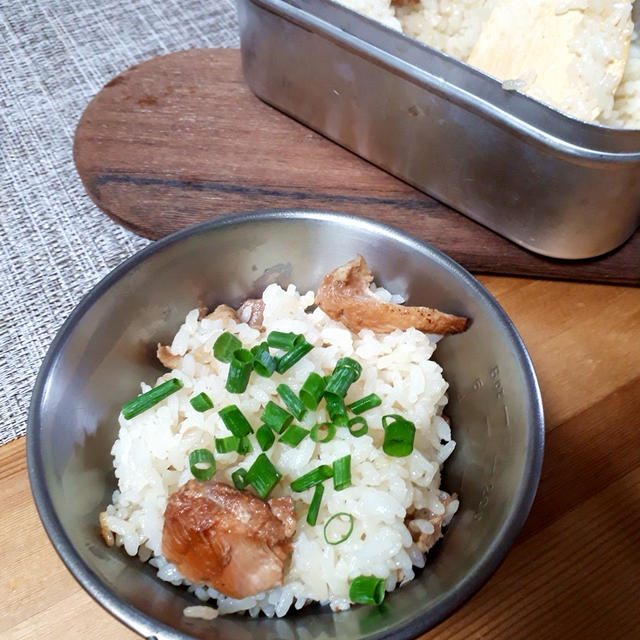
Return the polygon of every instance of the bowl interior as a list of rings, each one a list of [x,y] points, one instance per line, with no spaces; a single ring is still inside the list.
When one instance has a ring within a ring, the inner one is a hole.
[[[152,245],[114,271],[83,300],[59,332],[42,367],[33,396],[27,442],[32,487],[42,520],[60,555],[86,589],[118,617],[148,638],[247,638],[345,638],[412,637],[439,621],[473,593],[496,568],[526,518],[539,479],[543,432],[540,398],[530,361],[513,327],[495,301],[467,272],[435,250],[395,230],[354,217],[310,212],[273,212],[236,216],[193,227]],[[381,607],[357,607],[337,615],[321,607],[310,607],[279,620],[227,616],[210,623],[182,617],[183,607],[197,603],[186,591],[156,579],[152,568],[126,556],[123,550],[104,546],[96,521],[116,486],[110,450],[117,435],[117,414],[140,380],[152,383],[162,370],[154,355],[157,342],[169,342],[189,309],[221,303],[238,304],[247,297],[258,295],[270,282],[295,283],[300,290],[315,289],[323,273],[360,253],[366,258],[379,283],[411,301],[472,318],[469,330],[441,341],[436,353],[450,386],[448,411],[458,446],[446,466],[442,487],[461,496],[461,508],[416,580],[390,594]]]

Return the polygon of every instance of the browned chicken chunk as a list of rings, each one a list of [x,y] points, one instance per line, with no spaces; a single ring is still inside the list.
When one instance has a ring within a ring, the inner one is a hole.
[[[169,346],[158,344],[156,354],[159,361],[167,368],[172,370],[180,367],[182,361],[182,357],[178,355],[173,354]]]
[[[104,541],[107,546],[110,547],[114,545],[115,539],[113,532],[109,528],[106,521],[107,513],[106,511],[99,513],[99,521],[101,534]]]
[[[229,306],[224,304],[219,304],[210,314],[203,316],[208,319],[212,319],[231,320],[235,322],[237,319],[235,310]]]
[[[238,309],[236,313],[238,321],[246,323],[253,328],[262,329],[264,307],[264,301],[261,299],[247,299]]]
[[[411,515],[406,518],[405,523],[412,535],[412,537],[418,548],[422,553],[426,553],[442,536],[442,532],[443,522],[445,518],[447,505],[452,501],[458,499],[455,493],[442,500],[445,510],[444,514],[436,515],[427,510],[422,510],[414,511]],[[433,533],[427,533],[420,531],[420,529],[412,525],[412,521],[423,519],[430,521],[434,529]]]
[[[243,598],[282,584],[285,563],[292,549],[292,539],[296,526],[292,502],[289,497],[265,501],[245,491],[240,491],[221,482],[191,480],[170,496],[165,512],[162,545],[162,551],[166,558],[175,565],[185,578],[195,583],[206,584],[229,597]]]
[[[412,327],[424,332],[443,334],[463,332],[467,324],[466,318],[444,313],[432,308],[404,306],[381,301],[372,292],[369,287],[373,280],[373,276],[364,258],[359,256],[325,275],[316,295],[315,302],[329,317],[342,323],[353,332],[366,328],[379,333],[389,333],[396,329],[405,330]]]

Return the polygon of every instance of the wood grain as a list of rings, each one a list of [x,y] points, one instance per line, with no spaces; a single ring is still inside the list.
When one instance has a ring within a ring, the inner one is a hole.
[[[481,280],[512,317],[530,352],[540,380],[547,423],[547,442],[541,482],[530,516],[505,561],[486,585],[469,601],[445,621],[422,636],[421,640],[537,639],[558,640],[638,637],[640,630],[640,606],[638,601],[640,502],[640,288],[483,276]],[[0,584],[0,637],[15,640],[42,638],[133,640],[139,637],[111,617],[80,588],[62,564],[43,531],[31,498],[24,455],[24,438],[0,447],[0,562],[4,572]]]
[[[81,180],[94,202],[117,222],[146,237],[156,239],[191,224],[230,213],[266,208],[297,208],[338,210],[378,220],[405,230],[439,248],[473,272],[513,274],[633,284],[640,284],[640,233],[636,233],[620,250],[599,259],[567,262],[541,257],[521,248],[372,165],[258,100],[248,89],[242,75],[238,50],[192,50],[159,57],[127,70],[107,84],[89,104],[78,125],[74,145],[74,157]]]

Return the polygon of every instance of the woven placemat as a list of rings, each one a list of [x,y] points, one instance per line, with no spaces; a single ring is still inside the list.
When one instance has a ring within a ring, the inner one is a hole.
[[[86,194],[73,165],[72,144],[75,127],[89,100],[115,75],[134,64],[157,55],[188,48],[239,46],[234,0],[113,0],[101,2],[57,0],[24,3],[0,1],[0,313],[0,445],[24,434],[31,391],[44,354],[60,325],[80,300],[110,270],[149,242],[117,225],[97,209]]]

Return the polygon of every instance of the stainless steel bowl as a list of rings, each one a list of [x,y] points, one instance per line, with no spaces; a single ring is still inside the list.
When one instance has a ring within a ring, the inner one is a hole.
[[[39,373],[31,404],[27,441],[28,466],[33,493],[42,521],[58,553],[83,587],[105,608],[143,636],[169,640],[179,638],[256,639],[410,638],[436,624],[472,595],[486,581],[504,557],[527,516],[538,484],[543,450],[544,427],[540,395],[530,359],[512,323],[489,293],[466,271],[437,250],[392,228],[350,216],[317,212],[282,211],[249,213],[215,220],[179,232],[147,247],[104,278],[79,304],[57,334]],[[100,537],[96,520],[116,487],[110,450],[117,433],[117,414],[141,378],[152,382],[161,370],[154,356],[156,343],[170,340],[189,309],[201,304],[236,303],[259,293],[269,282],[294,283],[302,289],[316,288],[322,273],[362,252],[380,283],[408,297],[412,304],[425,304],[472,318],[469,330],[441,341],[436,353],[451,386],[449,410],[458,446],[446,466],[442,487],[461,495],[461,508],[416,580],[389,595],[381,608],[357,606],[339,615],[315,606],[279,620],[230,616],[207,622],[183,618],[182,610],[195,601],[186,591],[156,579],[152,568],[128,557],[121,549],[105,547]]]

